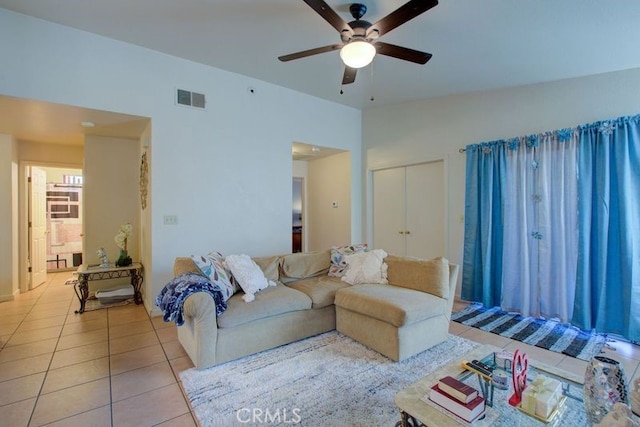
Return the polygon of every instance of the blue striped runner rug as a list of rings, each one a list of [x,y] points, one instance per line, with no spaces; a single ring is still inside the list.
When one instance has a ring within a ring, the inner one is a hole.
[[[505,312],[498,307],[486,308],[480,304],[473,304],[456,313],[452,314],[452,320],[462,324],[470,326],[528,344],[588,361],[598,354],[606,343],[607,335],[583,331],[576,327],[553,320],[528,317],[515,313]]]

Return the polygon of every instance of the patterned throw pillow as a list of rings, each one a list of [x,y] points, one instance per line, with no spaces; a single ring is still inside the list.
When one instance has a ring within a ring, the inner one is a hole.
[[[360,253],[351,255],[346,255],[344,259],[348,266],[344,275],[341,280],[352,285],[367,284],[387,284],[387,264],[383,262],[387,254],[383,249],[376,249],[369,252]]]
[[[358,253],[364,253],[367,247],[367,244],[355,244],[357,245],[341,246],[333,246],[331,249],[331,265],[329,269],[328,276],[338,277],[342,277],[346,271],[347,265],[344,259],[344,255],[350,255]]]
[[[227,301],[235,292],[235,288],[230,279],[229,275],[224,267],[224,257],[218,252],[213,252],[204,256],[196,256],[192,255],[191,258],[195,264],[200,270],[214,285],[218,285],[222,292],[224,301]]]

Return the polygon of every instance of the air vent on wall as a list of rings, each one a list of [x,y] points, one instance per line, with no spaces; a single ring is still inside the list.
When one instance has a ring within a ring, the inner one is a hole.
[[[176,103],[180,105],[190,106],[198,108],[205,108],[206,103],[204,94],[193,92],[181,89],[177,89],[176,96]]]

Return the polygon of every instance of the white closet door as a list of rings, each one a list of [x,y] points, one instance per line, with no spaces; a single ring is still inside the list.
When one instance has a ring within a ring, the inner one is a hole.
[[[406,255],[427,259],[445,255],[445,218],[444,161],[436,161],[418,165],[406,167],[406,231]]]
[[[406,222],[405,213],[405,167],[375,171],[373,175],[373,224],[374,248],[380,248],[391,254],[402,255],[406,252],[404,231]]]

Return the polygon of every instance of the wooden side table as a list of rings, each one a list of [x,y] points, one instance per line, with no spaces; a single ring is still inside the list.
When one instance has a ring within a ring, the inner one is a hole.
[[[93,265],[81,264],[75,273],[78,275],[78,279],[74,286],[74,290],[80,302],[80,308],[74,313],[83,313],[85,310],[86,302],[89,297],[89,281],[105,280],[126,277],[132,278],[130,282],[134,289],[134,300],[136,304],[142,303],[141,288],[143,281],[142,271],[143,267],[141,263],[133,263],[129,266],[121,267],[110,266],[105,268],[98,265]]]

